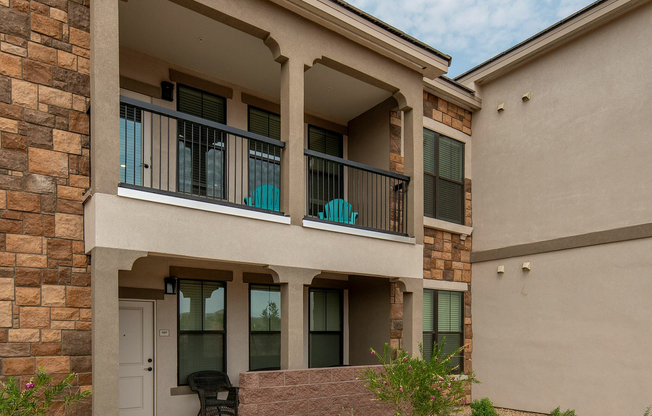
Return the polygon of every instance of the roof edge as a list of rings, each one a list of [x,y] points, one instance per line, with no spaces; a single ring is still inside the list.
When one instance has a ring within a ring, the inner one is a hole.
[[[447,61],[449,67],[452,61],[452,57],[432,47],[383,21],[343,0],[328,0],[359,16],[377,26],[430,53],[431,53]]]
[[[604,3],[608,2],[610,0],[598,0],[580,10],[539,32],[531,37],[500,53],[476,66],[457,76],[452,80],[457,81],[467,77],[473,73],[507,55],[525,46],[569,22],[576,19]]]

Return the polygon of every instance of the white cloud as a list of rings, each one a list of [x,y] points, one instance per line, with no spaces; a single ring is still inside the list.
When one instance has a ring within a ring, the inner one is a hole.
[[[591,3],[593,0],[405,0],[401,2],[394,0],[349,0],[351,4],[377,17],[439,50],[452,56],[453,60],[449,75],[454,76],[465,71],[520,42]]]

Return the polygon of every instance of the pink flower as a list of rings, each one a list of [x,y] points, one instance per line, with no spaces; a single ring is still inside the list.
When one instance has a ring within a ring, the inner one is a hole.
[[[404,360],[405,361],[407,362],[408,361],[408,357],[405,357]]]
[[[466,398],[463,398],[462,401],[463,404],[467,403],[466,402]]]
[[[449,383],[447,386],[447,388],[451,389],[449,388],[451,388],[451,384]]]
[[[440,376],[439,375],[439,380],[442,381],[444,381],[444,378]]]
[[[431,396],[430,400],[431,398],[431,401],[433,401],[435,400],[435,396]]]
[[[455,381],[456,377],[455,379],[455,376],[452,376],[452,380]]]
[[[400,392],[403,392],[403,390],[401,386],[399,389]]]
[[[369,353],[372,355],[376,354],[375,353],[373,350]]]
[[[31,382],[25,385],[25,389],[28,390],[33,389],[35,387],[35,383]]]
[[[441,386],[439,389],[438,387],[438,391],[440,391],[441,393],[442,389]]]
[[[411,370],[412,369],[410,365],[408,365],[408,369]]]

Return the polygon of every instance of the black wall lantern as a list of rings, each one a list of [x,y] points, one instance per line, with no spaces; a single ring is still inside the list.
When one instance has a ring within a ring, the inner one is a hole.
[[[163,293],[173,295],[177,293],[177,285],[176,278],[172,277],[168,277],[164,279],[165,288]]]
[[[170,82],[164,81],[162,82],[161,83],[161,99],[172,102],[173,100],[174,84]]]

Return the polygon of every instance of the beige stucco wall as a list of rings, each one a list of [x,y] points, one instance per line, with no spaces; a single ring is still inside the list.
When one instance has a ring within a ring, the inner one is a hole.
[[[390,117],[390,111],[395,110],[397,106],[396,102],[392,97],[365,112],[349,122],[348,149],[348,159],[378,168],[387,170],[389,169]]]
[[[474,250],[478,251],[650,222],[652,218],[652,189],[649,185],[652,169],[649,156],[652,152],[650,108],[652,104],[652,79],[647,71],[652,58],[652,47],[648,41],[652,36],[652,4],[648,3],[600,28],[590,32],[481,87],[479,93],[483,100],[483,109],[473,115],[474,207]],[[520,96],[531,91],[532,101],[523,103]],[[496,111],[497,105],[504,102],[506,109],[501,114]]]
[[[350,340],[349,365],[355,365],[378,364],[377,358],[370,355],[369,348],[373,347],[377,351],[382,351],[384,344],[390,342],[390,285],[389,280],[357,276],[351,276],[349,280],[349,322]]]
[[[652,310],[648,307],[652,290],[652,265],[649,254],[652,250],[652,238],[476,264],[473,268],[473,368],[482,384],[473,387],[473,398],[489,397],[498,406],[533,411],[548,412],[558,406],[575,409],[579,415],[603,416],[624,415],[642,415],[652,401],[652,378],[650,374],[652,335]],[[519,268],[524,261],[530,261],[532,269],[528,274]],[[496,273],[497,265],[505,265],[506,273],[501,276]]]
[[[647,40],[652,37],[652,4],[648,3],[480,87],[483,109],[473,115],[473,247],[475,252],[652,222],[652,192],[649,186],[652,120],[650,116],[652,81],[646,70],[652,60],[652,48]],[[488,396],[499,406],[547,413],[558,405],[590,416],[641,415],[651,402],[652,380],[649,369],[652,362],[649,297],[652,291],[650,250],[652,239],[644,239],[473,264],[473,368],[482,384],[473,387],[474,398]],[[522,262],[531,262],[531,272],[521,271]],[[532,100],[523,103],[520,96],[530,91]],[[499,114],[495,107],[505,101],[505,111]],[[506,271],[502,276],[495,271],[504,264]]]

